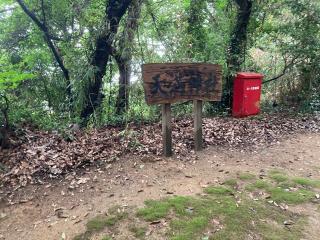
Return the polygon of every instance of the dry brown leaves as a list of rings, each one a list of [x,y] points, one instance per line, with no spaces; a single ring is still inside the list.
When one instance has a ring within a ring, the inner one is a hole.
[[[126,154],[142,155],[161,155],[162,147],[161,124],[139,126],[131,126],[124,130],[108,127],[84,132],[72,133],[72,141],[67,141],[58,134],[40,131],[32,131],[24,129],[18,147],[10,150],[1,150],[0,155],[0,164],[5,167],[0,176],[0,182],[4,185],[9,185],[15,187],[25,186],[29,183],[38,183],[44,178],[54,178],[85,165],[111,162]],[[258,117],[242,119],[238,119],[221,117],[204,119],[203,130],[205,145],[222,146],[231,149],[238,148],[252,150],[260,146],[273,144],[277,142],[284,136],[294,133],[303,131],[320,132],[320,119],[313,116],[300,118],[277,115],[264,115]],[[177,157],[182,160],[189,160],[193,154],[193,123],[191,119],[173,121],[173,135],[174,151]]]

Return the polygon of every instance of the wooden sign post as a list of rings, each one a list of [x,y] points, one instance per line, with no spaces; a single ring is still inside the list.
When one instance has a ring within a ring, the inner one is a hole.
[[[203,102],[200,100],[194,100],[193,112],[194,122],[194,135],[195,147],[195,151],[201,151],[203,146],[202,132],[202,108]]]
[[[163,152],[166,157],[168,157],[172,156],[172,134],[171,115],[171,104],[169,103],[165,103],[167,104],[162,104],[162,126],[163,144]]]
[[[195,150],[199,152],[202,148],[203,143],[202,134],[202,111],[203,101],[220,101],[222,92],[222,68],[220,65],[210,64],[178,64],[173,63],[169,64],[148,64],[142,65],[142,70],[145,94],[147,104],[162,104],[162,122],[163,144],[164,156],[172,156],[172,143],[171,108],[171,104],[175,102],[193,100],[194,102],[194,128]]]

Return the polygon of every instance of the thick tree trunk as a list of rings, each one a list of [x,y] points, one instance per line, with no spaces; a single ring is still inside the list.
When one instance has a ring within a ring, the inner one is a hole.
[[[126,61],[122,62],[117,62],[118,67],[120,76],[119,77],[119,87],[116,105],[116,114],[119,115],[123,115],[128,110],[129,106],[129,94],[130,80],[131,68],[130,61]]]
[[[140,17],[141,10],[142,4],[144,0],[133,0],[129,8],[128,13],[125,29],[123,31],[119,40],[119,45],[115,51],[117,51],[113,54],[118,66],[120,76],[119,77],[119,87],[117,99],[116,104],[116,115],[122,115],[129,110],[129,101],[130,79],[131,71],[132,51],[132,47],[134,39],[138,26],[138,21]]]
[[[247,39],[247,33],[251,15],[252,11],[252,0],[234,0],[239,7],[237,16],[237,20],[232,33],[229,49],[227,57],[227,64],[229,72],[227,77],[224,91],[223,102],[226,107],[231,107],[232,103],[233,87],[233,83],[234,75],[236,72],[241,70],[241,65],[243,64],[245,56]]]
[[[95,50],[93,54],[91,65],[95,68],[96,71],[92,79],[89,80],[89,84],[86,95],[86,101],[81,112],[81,117],[83,120],[83,124],[86,124],[89,118],[94,112],[96,108],[100,106],[103,99],[103,94],[101,90],[103,82],[103,78],[105,74],[107,65],[109,58],[112,53],[112,46],[114,42],[115,36],[118,31],[119,23],[121,19],[127,10],[132,0],[109,0],[106,9],[106,15],[107,17],[106,21],[107,29],[105,29],[101,35],[97,38]]]

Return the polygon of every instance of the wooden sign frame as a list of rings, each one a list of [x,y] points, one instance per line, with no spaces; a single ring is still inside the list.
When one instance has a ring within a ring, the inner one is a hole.
[[[203,101],[220,101],[222,93],[222,69],[221,65],[201,63],[174,63],[154,64],[146,64],[142,65],[142,75],[144,83],[145,97],[148,105],[158,104],[162,104],[162,121],[163,149],[164,155],[168,157],[172,156],[172,136],[171,113],[171,104],[176,102],[183,101],[193,100],[194,135],[195,143],[195,150],[198,151],[202,150],[203,146],[202,131],[202,115]]]

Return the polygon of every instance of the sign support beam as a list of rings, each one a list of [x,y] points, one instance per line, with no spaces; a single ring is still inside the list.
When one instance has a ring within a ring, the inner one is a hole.
[[[195,151],[201,151],[203,148],[202,128],[202,111],[203,101],[199,100],[194,100],[193,103],[194,107],[193,105],[194,129],[194,135],[195,147]]]
[[[169,103],[165,103],[167,104],[162,104],[162,126],[163,144],[163,152],[166,157],[171,157],[172,155],[172,134],[171,115],[171,104]]]

